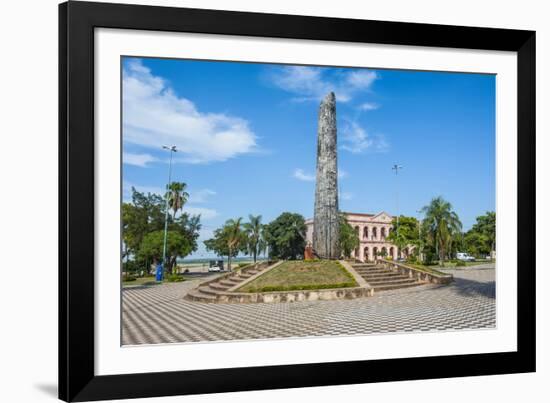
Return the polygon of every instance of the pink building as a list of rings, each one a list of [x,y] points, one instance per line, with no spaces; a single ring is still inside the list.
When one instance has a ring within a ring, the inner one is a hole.
[[[361,261],[373,261],[376,256],[388,256],[396,260],[398,251],[396,246],[387,240],[392,224],[393,217],[383,211],[377,214],[351,213],[344,212],[348,222],[357,232],[360,240],[360,244],[353,254],[353,257]],[[313,219],[309,219],[305,221],[307,226],[306,240],[308,245],[312,245],[313,229]],[[401,250],[401,257],[406,258],[414,249],[414,245]]]

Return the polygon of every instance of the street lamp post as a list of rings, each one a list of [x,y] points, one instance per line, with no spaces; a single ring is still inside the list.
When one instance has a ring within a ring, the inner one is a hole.
[[[418,248],[419,248],[418,252],[418,256],[419,260],[423,261],[422,254],[422,250],[421,248],[423,243],[421,239],[421,231],[422,221],[420,217],[422,213],[422,210],[416,210],[416,212],[418,215],[418,220],[417,218],[418,224],[418,237],[419,243]]]
[[[177,152],[176,146],[172,145],[171,147],[163,146],[162,148],[170,151],[170,153],[168,183],[166,187],[166,193],[165,198],[166,198],[165,221],[164,232],[163,251],[163,255],[161,268],[160,279],[161,281],[163,278],[164,269],[166,262],[167,236],[168,222],[169,198],[169,188],[171,181],[172,159],[174,152]],[[157,273],[157,281],[159,276]]]

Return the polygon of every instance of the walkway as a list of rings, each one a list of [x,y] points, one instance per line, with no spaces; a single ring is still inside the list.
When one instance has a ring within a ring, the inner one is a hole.
[[[428,285],[376,293],[374,297],[351,300],[263,304],[210,304],[183,300],[183,296],[204,279],[140,288],[123,289],[123,319],[122,344],[129,345],[180,342],[198,342],[224,340],[337,335],[352,335],[395,332],[412,332],[491,328],[496,326],[495,301],[495,268],[468,268],[460,270],[445,270],[455,276],[455,281],[449,286]]]

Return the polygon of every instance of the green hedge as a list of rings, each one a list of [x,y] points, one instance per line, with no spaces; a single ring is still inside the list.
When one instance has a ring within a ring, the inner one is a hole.
[[[311,284],[302,285],[282,286],[266,286],[258,288],[251,288],[246,291],[252,293],[263,292],[289,291],[312,290],[323,289],[346,288],[356,287],[358,285],[354,282],[344,282],[346,283],[328,284],[313,285]]]
[[[186,280],[181,276],[176,274],[174,274],[166,276],[165,280],[168,282],[182,282]]]

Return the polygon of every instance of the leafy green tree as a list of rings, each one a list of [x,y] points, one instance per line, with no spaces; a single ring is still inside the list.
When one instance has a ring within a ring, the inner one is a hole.
[[[425,227],[428,242],[434,245],[441,265],[448,255],[452,249],[452,244],[456,234],[461,232],[462,225],[456,212],[452,211],[452,205],[440,196],[432,199],[430,203],[421,210],[424,214],[423,224]]]
[[[288,212],[284,212],[271,222],[265,228],[265,238],[269,248],[270,257],[280,259],[293,259],[303,258],[306,243],[305,239],[306,227],[305,220],[302,215]]]
[[[228,246],[227,239],[227,234],[224,227],[215,230],[212,238],[204,241],[207,250],[210,251],[215,252],[217,256],[223,257],[225,256],[229,257],[230,253]],[[231,257],[236,257],[239,251],[237,250],[231,250]]]
[[[175,222],[171,223],[168,228],[179,232],[187,238],[189,239],[193,247],[192,253],[196,251],[198,246],[197,243],[202,225],[200,222],[201,215],[190,215],[186,213],[182,213]]]
[[[172,182],[168,187],[168,191],[165,197],[167,198],[169,207],[173,212],[173,220],[175,221],[177,211],[182,209],[184,204],[188,201],[189,195],[185,190],[187,186],[184,182]]]
[[[478,237],[478,239],[484,239],[486,243],[477,246],[480,251],[479,255],[485,255],[495,250],[496,236],[496,216],[495,212],[486,212],[486,214],[476,218],[476,222],[473,226],[470,231],[466,235],[474,233],[482,236],[482,238]],[[474,236],[470,236],[470,240],[474,240]]]
[[[144,264],[146,268],[150,262],[159,262],[162,256],[157,256],[154,252],[155,239],[152,233],[164,233],[164,226],[166,207],[166,200],[159,195],[139,192],[132,188],[132,202],[122,204],[122,225],[124,252],[127,267],[130,254],[138,264]],[[184,257],[197,249],[197,243],[200,227],[200,216],[193,216],[183,213],[176,220],[175,216],[168,216],[167,245],[176,242],[180,247],[173,250],[173,253],[167,250],[166,270],[171,271],[175,265],[177,257]],[[179,236],[184,237],[185,243],[180,242]],[[175,203],[183,205],[182,201]],[[144,242],[146,236],[150,237]],[[173,242],[171,238],[175,236]],[[145,250],[141,250],[145,246]]]
[[[255,264],[257,260],[257,256],[262,252],[265,251],[266,245],[263,234],[262,216],[260,215],[257,216],[249,215],[249,222],[243,224],[244,231],[246,236],[246,240],[245,244],[247,253],[252,255]]]
[[[398,222],[397,217],[392,218],[392,228],[389,233],[387,239],[397,246],[398,250],[398,256],[401,256],[401,250],[406,247],[412,245],[417,246],[416,250],[418,251],[421,245],[419,222],[416,218],[401,215]]]
[[[343,256],[346,258],[350,257],[352,252],[358,247],[360,243],[359,236],[357,232],[350,223],[349,224],[344,214],[339,214],[339,248]]]
[[[473,231],[469,231],[464,238],[464,243],[467,251],[470,255],[478,257],[485,256],[491,252],[490,245],[490,239],[485,235],[478,232]]]
[[[235,219],[231,219],[226,222],[223,227],[219,228],[214,231],[214,237],[208,240],[204,241],[207,250],[215,252],[219,256],[228,256],[228,269],[231,270],[231,260],[238,255],[239,251],[242,250],[246,242],[245,234],[242,229],[242,223],[241,225],[242,218]]]
[[[231,258],[234,250],[239,251],[242,247],[245,241],[244,233],[242,230],[241,223],[242,219],[240,216],[237,220],[232,219],[228,220],[225,225],[225,230],[227,235],[226,238],[229,253],[228,256],[228,270],[231,270]]]
[[[132,199],[131,203],[123,203],[121,208],[122,222],[122,231],[126,257],[130,254],[137,254],[142,241],[145,235],[156,230],[160,230],[164,228],[164,221],[165,201],[158,195],[149,193],[145,194],[137,191],[132,186]]]
[[[189,239],[185,237],[182,233],[175,231],[168,231],[167,236],[167,264],[165,265],[165,269],[168,273],[172,273],[176,262],[176,257],[184,257],[192,252],[193,246]],[[151,261],[156,264],[162,259],[164,238],[164,230],[148,233],[143,239],[139,251],[139,256],[141,259]]]

